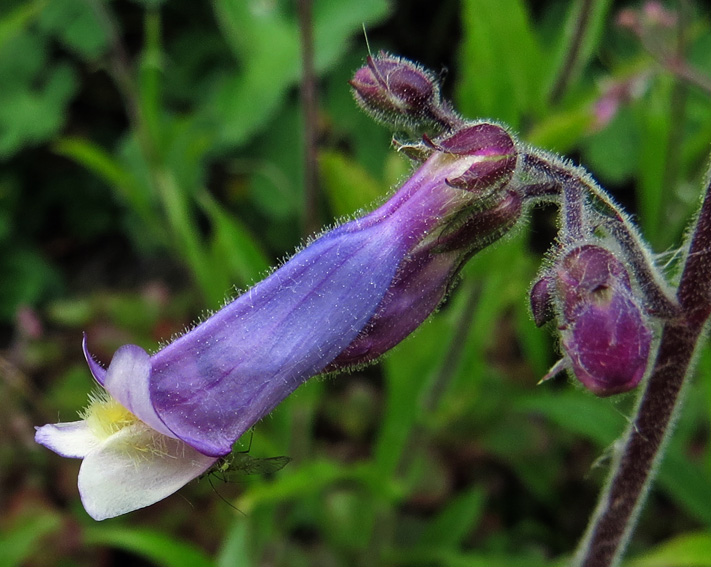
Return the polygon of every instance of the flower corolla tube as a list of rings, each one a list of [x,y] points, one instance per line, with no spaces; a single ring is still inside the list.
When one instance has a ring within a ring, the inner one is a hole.
[[[84,347],[90,370],[103,391],[91,400],[80,421],[46,425],[37,429],[36,441],[63,456],[83,459],[78,482],[82,501],[89,515],[100,521],[158,502],[207,470],[221,457],[228,454],[236,440],[311,376],[372,361],[412,332],[440,304],[462,264],[475,252],[503,235],[521,219],[522,199],[509,183],[517,169],[516,145],[504,128],[488,122],[474,122],[429,143],[429,157],[388,201],[374,211],[322,234],[267,278],[152,356],[136,345],[126,345],[117,350],[107,370],[97,363]]]

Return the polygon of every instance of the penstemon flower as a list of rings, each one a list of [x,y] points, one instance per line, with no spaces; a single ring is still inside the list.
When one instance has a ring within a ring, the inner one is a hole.
[[[514,174],[517,161],[514,141],[502,127],[488,123],[472,123],[451,135],[430,143],[429,158],[383,206],[368,214],[323,234],[264,280],[199,325],[151,356],[138,346],[127,345],[118,350],[106,371],[84,349],[93,378],[109,393],[93,399],[80,422],[53,424],[38,428],[35,440],[63,456],[84,459],[79,474],[79,490],[86,509],[97,520],[118,515],[159,501],[211,467],[220,458],[228,454],[237,439],[311,376],[372,360],[396,344],[419,325],[439,304],[464,260],[514,226],[521,215],[521,198],[505,187]],[[409,314],[397,324],[404,310]]]

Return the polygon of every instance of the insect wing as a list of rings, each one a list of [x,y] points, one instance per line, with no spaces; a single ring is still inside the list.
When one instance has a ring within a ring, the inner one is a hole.
[[[235,456],[223,472],[228,478],[237,477],[240,475],[263,475],[272,474],[284,468],[292,459],[287,456],[280,456],[265,458],[258,458],[250,456],[249,454],[244,453],[235,455]]]

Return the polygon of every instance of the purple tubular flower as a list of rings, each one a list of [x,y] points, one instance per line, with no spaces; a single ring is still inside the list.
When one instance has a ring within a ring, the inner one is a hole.
[[[351,358],[370,340],[367,354],[355,356],[357,362],[370,360],[403,339],[439,304],[463,260],[514,225],[520,214],[520,200],[505,188],[516,168],[515,145],[504,129],[491,123],[469,124],[454,150],[436,151],[384,205],[369,214],[327,232],[298,253],[274,273],[190,331],[151,356],[137,346],[127,345],[118,350],[106,371],[85,351],[91,373],[109,394],[91,402],[80,423],[48,425],[38,429],[35,440],[62,455],[84,459],[81,471],[96,471],[99,462],[106,469],[107,481],[126,487],[133,473],[138,490],[117,500],[95,473],[80,475],[80,490],[85,507],[96,520],[114,516],[158,501],[210,467],[216,459],[229,453],[235,441],[309,377],[347,364],[334,363],[345,350]],[[471,183],[454,188],[449,179],[470,179]]]
[[[562,333],[562,344],[569,365],[577,378],[589,389],[597,395],[602,397],[628,391],[638,385],[646,370],[652,338],[647,317],[632,290],[628,273],[624,266],[610,251],[599,245],[587,244],[572,249],[554,266],[555,292],[558,296],[559,317]]]
[[[461,176],[480,166],[490,169],[494,141],[501,149],[499,160],[506,176],[514,173],[509,159],[514,150],[512,140],[498,125],[475,125],[480,135],[470,143],[467,155],[437,153],[418,170],[388,202],[372,213],[327,232],[284,265],[279,270],[206,321],[153,356],[150,397],[158,413],[168,428],[205,455],[220,456],[228,453],[236,439],[271,410],[306,379],[323,371],[359,334],[373,316],[392,287],[400,268],[418,248],[446,227],[474,202],[477,196],[448,186],[446,179]],[[497,137],[490,135],[492,130],[506,135]]]

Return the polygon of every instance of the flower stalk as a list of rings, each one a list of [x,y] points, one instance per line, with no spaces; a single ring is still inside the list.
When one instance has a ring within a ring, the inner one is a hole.
[[[598,506],[574,559],[572,567],[611,567],[619,564],[662,457],[664,448],[673,428],[674,418],[682,403],[684,387],[688,384],[699,348],[705,335],[711,313],[711,179],[709,179],[701,208],[694,229],[677,293],[681,311],[680,316],[665,323],[653,368],[647,384],[638,404],[635,418],[629,426],[624,443],[617,455],[607,484],[600,497]]]

